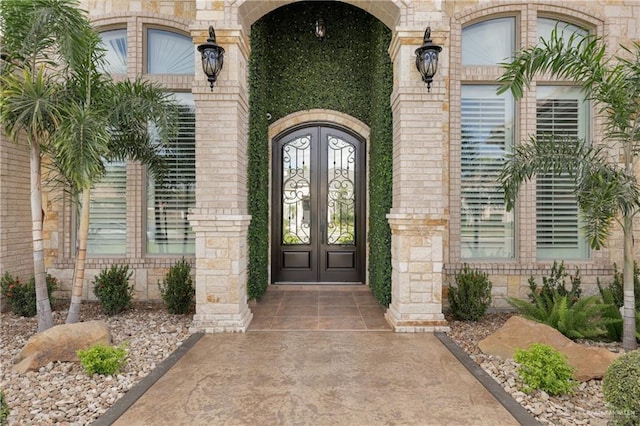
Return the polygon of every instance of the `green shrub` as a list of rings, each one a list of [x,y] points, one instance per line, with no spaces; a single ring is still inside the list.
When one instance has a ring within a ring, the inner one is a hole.
[[[508,303],[517,308],[520,314],[529,319],[551,326],[570,339],[593,339],[606,335],[606,331],[603,314],[607,306],[601,302],[599,297],[594,295],[586,298],[582,298],[571,304],[568,296],[556,295],[550,304],[539,295],[535,295],[533,303],[522,299],[508,298]]]
[[[127,355],[126,345],[124,344],[118,347],[110,346],[102,344],[97,344],[86,350],[78,350],[76,353],[86,373],[89,375],[97,374],[110,375],[117,373],[125,363]]]
[[[573,377],[574,368],[570,367],[567,362],[566,356],[561,353],[550,346],[538,343],[532,343],[528,350],[518,349],[515,353],[514,360],[520,364],[517,370],[525,385],[523,391],[528,393],[534,390],[542,390],[546,392],[550,395],[558,395],[571,393],[579,383]]]
[[[169,269],[163,282],[157,282],[163,299],[167,307],[169,313],[174,314],[185,314],[189,312],[193,305],[193,298],[195,294],[195,290],[191,274],[191,265],[183,259]]]
[[[530,290],[529,297],[530,301],[536,304],[545,303],[548,309],[554,303],[554,299],[558,296],[566,296],[570,306],[579,300],[582,294],[580,271],[577,266],[575,275],[571,275],[567,272],[563,260],[559,265],[555,260],[548,277],[542,277],[542,286],[539,288],[533,276],[530,276],[528,282]],[[567,281],[571,284],[571,288],[567,289]]]
[[[10,412],[10,410],[4,394],[4,390],[0,390],[0,425],[3,426],[7,424],[8,424],[8,419]]]
[[[599,286],[599,289],[602,300],[606,307],[603,312],[604,324],[607,330],[606,337],[608,340],[615,341],[622,341],[623,333],[623,322],[621,313],[615,301],[615,296],[611,288],[603,288]]]
[[[93,283],[94,287],[94,293],[100,302],[103,310],[108,315],[113,315],[121,312],[131,306],[131,301],[134,289],[134,285],[129,285],[129,279],[133,272],[129,270],[127,265],[121,266],[113,265],[108,269],[102,270],[98,276],[96,276]]]
[[[463,269],[455,274],[456,285],[449,288],[448,297],[452,313],[455,319],[464,320],[477,321],[484,316],[492,300],[491,295],[492,284],[489,279],[486,273],[471,269],[467,264],[464,264]]]
[[[618,271],[616,262],[613,264],[614,272],[612,280],[606,288],[607,288],[611,291],[615,305],[619,308],[623,306],[624,300],[623,290],[624,288],[623,271]],[[637,262],[634,262],[634,293],[636,301],[640,300],[640,268]],[[598,278],[597,283],[598,288],[602,294],[604,289],[601,284]]]
[[[614,274],[612,280],[607,287],[603,287],[598,279],[597,284],[600,294],[604,303],[610,305],[605,313],[607,333],[607,338],[613,341],[622,341],[623,333],[623,321],[620,309],[623,305],[623,273],[617,269],[617,266],[614,262]],[[634,289],[635,301],[640,300],[640,271],[637,262],[634,262]],[[640,342],[640,304],[636,301],[636,339]]]
[[[20,281],[18,277],[14,278],[10,273],[6,272],[0,279],[0,289],[2,295],[9,304],[13,312],[17,315],[25,317],[34,317],[37,313],[37,309],[35,285],[35,278],[33,277],[26,283]],[[51,305],[55,304],[55,299],[52,294],[57,288],[58,284],[57,279],[46,273],[46,283]]]
[[[606,401],[613,416],[613,420],[615,424],[628,425],[640,425],[640,350],[634,350],[623,355],[612,362],[607,369],[604,375],[602,385],[602,390]]]

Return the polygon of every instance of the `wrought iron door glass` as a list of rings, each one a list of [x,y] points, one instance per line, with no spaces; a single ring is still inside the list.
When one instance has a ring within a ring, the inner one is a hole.
[[[291,245],[310,244],[311,227],[310,214],[312,208],[311,204],[310,179],[311,135],[310,134],[295,139],[283,145],[282,152],[282,230],[282,244]]]
[[[355,244],[355,159],[355,147],[350,143],[336,136],[328,135],[328,141],[327,200],[327,227],[326,244]]]

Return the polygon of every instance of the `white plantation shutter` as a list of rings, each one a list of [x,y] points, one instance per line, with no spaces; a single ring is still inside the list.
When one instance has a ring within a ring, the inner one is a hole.
[[[91,192],[89,234],[87,244],[87,254],[92,255],[122,255],[126,253],[126,216],[127,212],[126,193],[127,180],[126,175],[126,163],[118,161],[106,163],[106,173],[100,181],[94,184]]]
[[[195,109],[193,95],[189,93],[176,93],[176,97],[179,102],[179,117],[178,132],[165,148],[163,152],[168,167],[163,181],[156,181],[150,176],[148,180],[147,191],[147,253],[154,254],[195,254],[194,234],[188,220],[189,209],[195,207]]]
[[[512,57],[515,50],[515,33],[516,21],[514,17],[501,18],[482,21],[464,28],[462,32],[462,64],[475,66],[480,65],[496,65],[499,63],[507,61]]]
[[[463,258],[509,258],[514,256],[514,225],[512,212],[506,212],[504,202],[504,194],[497,180],[503,164],[505,152],[510,150],[513,144],[513,130],[514,102],[510,94],[496,95],[497,86],[462,86],[461,181],[461,254]]]
[[[193,75],[195,72],[195,47],[191,38],[173,32],[155,29],[149,29],[147,33],[147,72],[150,74],[186,74]]]
[[[100,35],[102,42],[102,47],[106,50],[105,55],[105,63],[102,71],[112,74],[127,74],[127,46],[126,29],[117,29],[101,32]]]
[[[576,34],[583,37],[588,35],[588,31],[572,24],[554,19],[541,17],[537,19],[537,32],[536,36],[539,43],[540,39],[550,40],[553,29],[557,29],[557,32],[563,40],[568,41],[572,34]]]
[[[588,246],[581,232],[577,205],[574,193],[575,185],[568,176],[558,175],[543,175],[536,178],[536,219],[537,255],[538,259],[583,259],[589,256]],[[538,138],[551,135],[562,137],[586,139],[588,131],[588,106],[578,88],[566,87],[538,86],[537,93],[537,125],[536,130]]]

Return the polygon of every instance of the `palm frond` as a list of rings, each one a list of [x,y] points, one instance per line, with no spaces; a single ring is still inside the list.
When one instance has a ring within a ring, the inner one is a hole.
[[[20,75],[12,73],[1,76],[0,93],[0,117],[7,135],[16,142],[20,132],[25,131],[30,144],[40,141],[44,148],[46,144],[45,140],[58,124],[60,120],[60,115],[57,96],[60,86],[53,78],[45,73],[42,67],[34,74],[26,67]]]
[[[108,155],[109,137],[106,127],[106,121],[102,112],[86,105],[73,103],[67,105],[63,110],[65,119],[56,134],[55,153],[58,166],[64,174],[78,189],[87,188],[103,174],[105,170],[103,160]]]
[[[498,90],[499,94],[510,90],[516,99],[522,98],[525,89],[537,74],[550,73],[555,76],[574,81],[579,81],[588,92],[595,86],[601,82],[605,73],[601,65],[606,49],[600,38],[594,35],[582,36],[573,33],[568,39],[564,39],[562,34],[557,27],[552,31],[550,40],[543,40],[537,45],[525,48],[517,53],[513,62],[500,64],[505,68],[505,73],[497,81],[502,85]]]

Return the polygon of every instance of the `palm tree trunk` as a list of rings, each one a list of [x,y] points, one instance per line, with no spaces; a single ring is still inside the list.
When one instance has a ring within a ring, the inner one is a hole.
[[[83,188],[82,192],[81,211],[79,228],[78,233],[78,249],[74,272],[74,280],[72,289],[72,293],[70,305],[66,323],[75,323],[79,321],[80,317],[80,310],[82,299],[86,259],[86,251],[88,237],[90,205],[90,188]]]
[[[630,216],[625,216],[623,221],[624,241],[624,258],[623,281],[623,292],[624,296],[623,309],[623,348],[627,351],[631,351],[636,349],[637,345],[635,333],[635,307],[634,284],[634,270],[633,247],[633,228],[632,230],[633,218]]]
[[[34,272],[36,300],[38,323],[38,332],[45,331],[53,326],[52,312],[46,282],[44,258],[43,227],[42,192],[41,187],[41,163],[40,148],[37,141],[32,141],[30,149],[30,173],[32,228]]]

